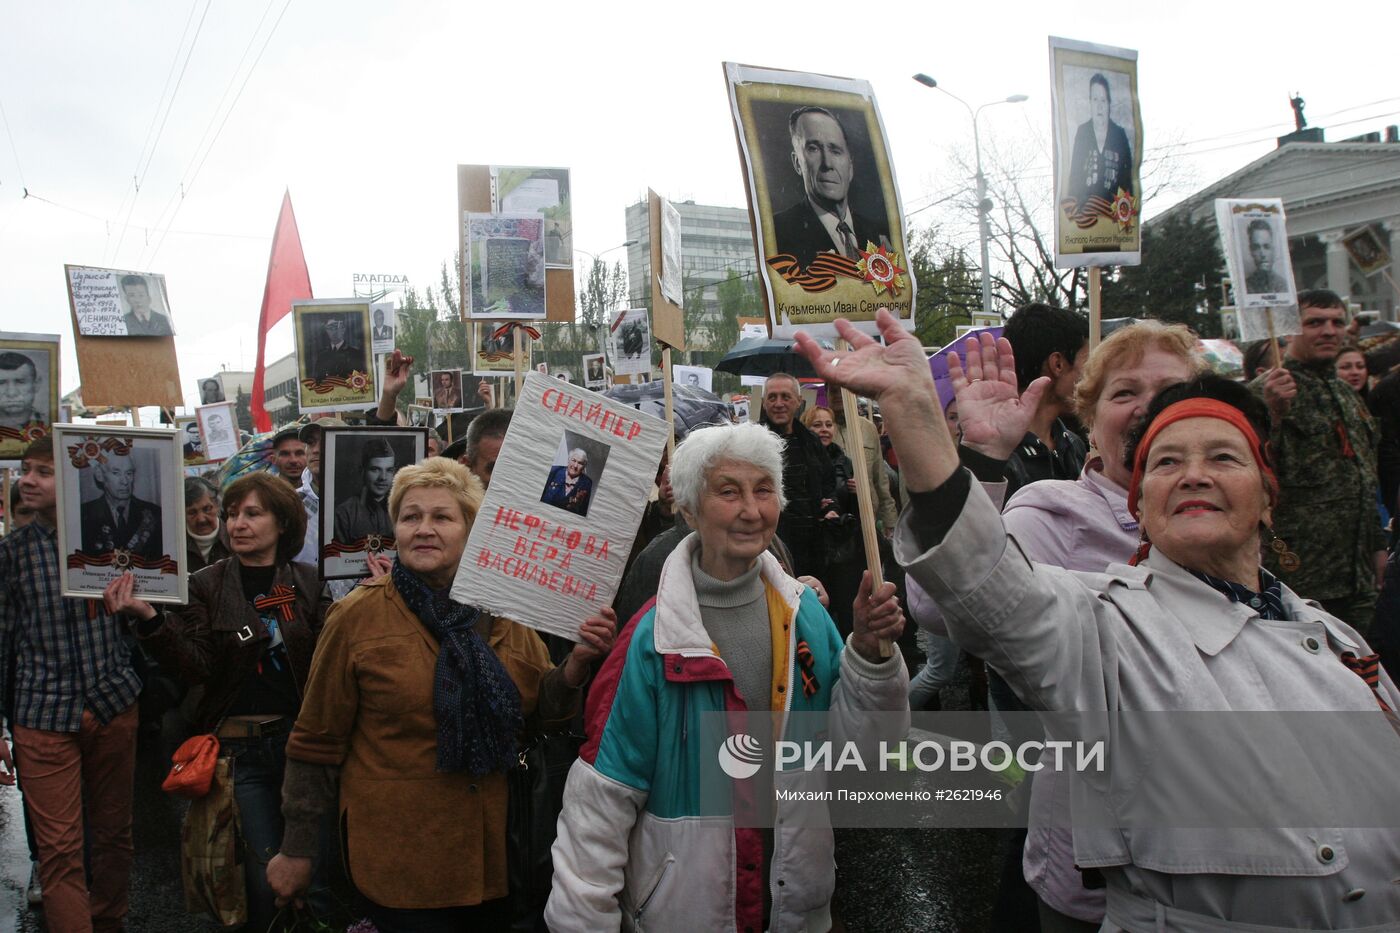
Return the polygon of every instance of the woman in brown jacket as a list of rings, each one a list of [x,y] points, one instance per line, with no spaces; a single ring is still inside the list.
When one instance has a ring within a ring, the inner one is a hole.
[[[616,617],[606,608],[579,626],[580,641],[561,665],[553,667],[541,637],[522,625],[449,600],[448,594],[483,494],[479,481],[461,465],[439,457],[398,472],[388,500],[399,549],[391,573],[363,585],[333,608],[319,646],[305,700],[290,741],[284,802],[286,826],[281,853],[267,865],[270,884],[284,898],[297,897],[308,886],[319,818],[336,807],[338,782],[341,835],[350,876],[369,904],[369,914],[381,933],[506,929],[509,925],[506,852],[507,772],[516,761],[518,739],[526,721],[561,722],[572,717],[591,663],[612,647]]]
[[[233,757],[234,792],[246,853],[249,931],[269,930],[279,910],[262,868],[276,851],[282,837],[281,798],[287,740],[302,705],[302,698],[328,602],[314,567],[291,561],[302,547],[306,526],[305,511],[292,486],[268,473],[257,472],[234,481],[224,493],[224,519],[233,556],[212,564],[190,577],[188,605],[162,612],[133,595],[133,580],[129,574],[113,582],[105,593],[108,609],[136,618],[135,631],[143,646],[168,670],[190,685],[205,688],[192,723],[195,733],[217,732],[224,755]],[[318,909],[330,906],[318,899]]]

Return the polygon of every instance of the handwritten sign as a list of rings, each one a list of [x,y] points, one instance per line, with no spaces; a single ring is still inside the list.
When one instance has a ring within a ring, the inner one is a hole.
[[[533,372],[528,373],[491,482],[470,534],[451,593],[451,598],[577,642],[579,624],[613,600],[654,480],[668,431],[664,422],[582,388]]]
[[[174,333],[170,318],[164,276],[151,273],[138,273],[112,269],[66,265],[72,307],[78,323],[78,333],[83,336],[170,336]]]

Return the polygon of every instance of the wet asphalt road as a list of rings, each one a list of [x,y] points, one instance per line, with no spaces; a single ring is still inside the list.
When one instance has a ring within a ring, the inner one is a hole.
[[[837,892],[835,910],[843,929],[854,933],[981,933],[990,932],[1003,833],[980,830],[839,830],[837,836]],[[179,829],[184,804],[160,792],[159,785],[168,769],[168,759],[155,738],[144,734],[138,751],[134,813],[135,855],[127,929],[131,933],[214,933],[220,926],[184,912],[179,867]],[[17,794],[13,788],[0,788],[0,933],[39,933],[46,930],[40,909],[29,910],[23,897],[30,870]],[[944,693],[945,708],[966,708],[965,682]]]

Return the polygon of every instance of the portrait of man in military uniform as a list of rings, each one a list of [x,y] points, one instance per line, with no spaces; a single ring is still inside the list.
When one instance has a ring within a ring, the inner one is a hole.
[[[379,437],[356,438],[352,435],[349,440],[362,442],[359,453],[358,493],[348,484],[344,491],[348,496],[337,504],[334,514],[334,540],[346,544],[359,541],[371,535],[393,537],[393,525],[388,512],[388,497],[394,478],[401,465],[388,441]]]
[[[308,328],[308,340],[312,341],[311,363],[307,376],[319,382],[332,378],[348,379],[354,372],[366,373],[368,369],[364,348],[350,332],[352,326],[346,316],[335,312],[316,316],[316,321],[320,326],[318,335],[315,326]]]
[[[1287,250],[1287,239],[1276,240],[1274,228],[1268,219],[1257,217],[1249,220],[1245,230],[1248,263],[1245,281],[1245,291],[1252,294],[1272,294],[1290,291],[1288,281],[1275,270],[1279,264],[1278,249]]]
[[[123,315],[127,336],[172,336],[173,332],[169,318],[156,307],[157,301],[147,277],[135,274],[126,274],[120,280],[120,289],[124,304],[130,309]]]
[[[158,561],[163,553],[161,509],[158,504],[141,499],[135,495],[139,474],[137,460],[130,454],[107,451],[104,462],[94,460],[87,468],[100,492],[98,496],[81,500],[80,511],[82,552],[95,558],[117,549],[125,550],[147,561]],[[148,468],[152,473],[151,478],[159,489],[158,465],[151,463]]]

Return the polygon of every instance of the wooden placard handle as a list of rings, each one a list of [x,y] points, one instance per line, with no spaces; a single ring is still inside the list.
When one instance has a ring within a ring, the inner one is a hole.
[[[872,578],[872,592],[883,584],[883,580],[874,505],[874,494],[864,453],[864,423],[859,414],[857,397],[849,388],[841,387],[842,408],[841,418],[848,445],[847,455],[852,460],[852,471],[855,475],[858,510],[867,566]],[[881,658],[891,657],[894,652],[893,643],[883,639],[880,643]],[[837,340],[837,350],[844,353],[850,351],[850,345],[844,340]]]

